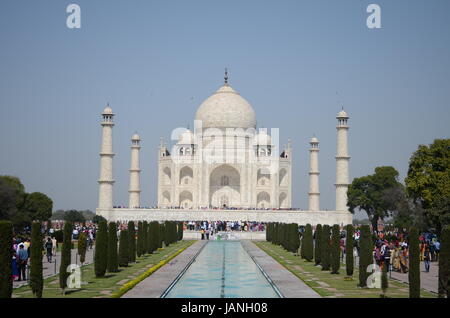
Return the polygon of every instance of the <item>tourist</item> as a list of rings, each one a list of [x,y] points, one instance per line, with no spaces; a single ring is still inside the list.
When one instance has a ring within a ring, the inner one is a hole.
[[[205,232],[206,238],[208,241],[209,239],[210,232],[208,228],[207,228]]]
[[[17,257],[19,273],[19,277],[18,281],[21,281],[21,279],[26,280],[26,268],[28,260],[28,253],[26,249],[24,244],[20,244],[19,246],[18,259]]]
[[[15,250],[13,247],[12,254],[13,252],[12,259],[12,277],[13,281],[17,279],[19,276],[19,270],[17,260],[17,255]]]
[[[430,266],[431,257],[430,248],[427,246],[425,249],[424,253],[424,257],[425,271],[428,272],[429,272]]]
[[[438,261],[439,259],[440,243],[437,239],[434,244],[435,252],[435,261]]]
[[[55,255],[56,255],[57,249],[57,241],[55,237],[53,237],[52,240],[52,256]]]
[[[52,255],[53,245],[52,240],[49,236],[47,239],[47,241],[44,246],[46,251],[47,259],[49,263],[52,263]]]
[[[408,250],[406,246],[404,244],[401,249],[400,256],[400,264],[401,272],[403,273],[407,273],[408,271]]]

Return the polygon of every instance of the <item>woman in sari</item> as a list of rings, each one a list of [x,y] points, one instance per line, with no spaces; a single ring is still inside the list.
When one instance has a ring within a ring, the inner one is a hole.
[[[408,250],[404,245],[400,253],[400,260],[401,272],[403,273],[407,273],[408,271]]]
[[[16,254],[15,249],[13,249],[12,264],[12,277],[13,281],[17,280],[17,279],[19,276],[19,271],[17,263],[17,258]]]

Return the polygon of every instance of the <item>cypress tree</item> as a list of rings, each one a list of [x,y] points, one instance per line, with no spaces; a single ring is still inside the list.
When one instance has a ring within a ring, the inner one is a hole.
[[[148,244],[148,234],[149,230],[148,229],[149,225],[147,221],[144,221],[143,224],[143,228],[142,235],[143,233],[142,240],[142,247],[143,255],[147,254],[149,249]]]
[[[441,230],[440,241],[441,242],[439,256],[439,262],[438,293],[440,299],[445,297],[450,298],[450,289],[449,291],[450,285],[450,225],[447,225]]]
[[[314,247],[315,265],[317,266],[317,265],[321,264],[321,244],[322,230],[322,226],[321,224],[317,224],[315,232]]]
[[[119,266],[123,267],[127,267],[128,266],[129,256],[129,247],[128,249],[129,241],[129,235],[127,230],[124,229],[120,231],[119,252]]]
[[[163,245],[165,234],[165,225],[166,224],[163,223],[159,224],[159,243],[158,247],[161,248],[163,247]]]
[[[348,224],[346,227],[346,245],[345,249],[346,253],[346,272],[347,276],[351,277],[353,275],[354,267],[354,258],[353,254],[354,246],[354,240],[353,236],[354,234],[354,229],[352,225]]]
[[[368,265],[373,264],[373,243],[370,229],[369,225],[361,225],[360,244],[360,248],[359,271],[359,282],[358,286],[363,288],[367,286],[367,278],[371,274],[367,272]]]
[[[101,220],[98,225],[98,230],[96,236],[95,248],[94,263],[94,269],[96,277],[104,277],[107,269],[108,255],[108,231],[107,227],[108,227],[106,220]]]
[[[133,221],[129,221],[128,224],[129,244],[129,262],[135,262],[136,260],[136,240],[135,225]]]
[[[294,249],[294,253],[298,253],[298,250],[300,246],[300,241],[298,228],[298,224],[294,223],[296,224],[293,224],[293,239]]]
[[[108,240],[107,259],[108,257],[107,264],[107,271],[110,272],[118,272],[118,251],[117,244],[118,246],[117,231],[117,224],[114,222],[110,222],[108,226]]]
[[[41,222],[32,222],[31,242],[30,249],[31,250],[30,265],[30,286],[34,296],[38,298],[42,298],[43,284],[43,269],[42,260],[43,240],[41,232]]]
[[[178,241],[184,240],[183,239],[183,232],[184,222],[179,222],[178,225]]]
[[[82,266],[85,261],[85,259],[87,247],[87,234],[83,232],[81,233],[80,234],[78,240],[78,254],[80,258],[80,262]]]
[[[170,223],[169,221],[165,221],[164,226],[165,231],[164,232],[164,240],[165,246],[169,246],[171,242],[170,241]]]
[[[306,241],[305,248],[304,254],[305,252],[305,258],[308,262],[312,261],[314,256],[313,249],[312,227],[311,225],[312,224],[307,224],[305,230],[305,237]]]
[[[154,245],[153,250],[156,251],[159,247],[160,249],[160,225],[158,221],[154,221],[153,228],[153,243]]]
[[[266,223],[266,240],[267,242],[271,242],[271,229],[272,223],[268,223],[267,225]]]
[[[409,238],[408,242],[409,248],[409,268],[408,272],[409,286],[409,298],[420,298],[420,258],[419,239],[419,235],[418,231],[415,227],[411,227],[409,231]]]
[[[301,258],[304,259],[306,258],[305,252],[306,248],[306,233],[305,229],[302,233],[301,238],[300,255]]]
[[[321,240],[322,238],[321,251],[321,260],[322,270],[329,270],[330,268],[330,248],[329,244],[330,236],[330,229],[329,225],[324,225],[322,228],[322,235]]]
[[[339,274],[340,264],[340,230],[339,225],[335,224],[332,228],[332,232],[331,251],[331,274]]]
[[[61,253],[61,257],[59,275],[59,284],[63,294],[65,294],[65,289],[67,286],[67,278],[69,277],[69,273],[67,272],[67,268],[71,263],[71,249],[72,241],[71,243],[73,224],[68,221],[64,223],[63,234],[63,241]]]
[[[143,256],[143,244],[142,240],[143,230],[143,226],[142,221],[139,221],[138,224],[137,241],[136,249],[137,253],[137,257],[140,257],[142,254]]]
[[[151,254],[155,251],[155,245],[156,245],[154,241],[155,241],[154,224],[155,221],[153,221],[148,224],[148,231],[147,235],[148,245],[148,253]]]
[[[12,261],[13,251],[12,247],[13,245],[13,226],[12,222],[8,221],[0,220],[0,298],[11,298],[13,287],[12,272],[11,259]]]
[[[157,248],[156,245],[157,245],[155,233],[155,222],[157,221],[153,221],[149,223],[148,228],[149,228],[148,235],[149,253],[153,253]]]

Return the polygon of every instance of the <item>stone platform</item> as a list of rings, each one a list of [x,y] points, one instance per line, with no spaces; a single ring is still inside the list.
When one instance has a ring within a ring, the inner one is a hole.
[[[287,210],[229,210],[185,209],[138,209],[114,208],[110,210],[102,209],[96,209],[96,213],[104,217],[109,221],[185,221],[236,221],[271,222],[294,223],[301,225],[311,224],[313,226],[320,224],[325,224],[332,225],[337,224],[341,226],[352,224],[353,215],[349,212],[345,211],[309,211]]]

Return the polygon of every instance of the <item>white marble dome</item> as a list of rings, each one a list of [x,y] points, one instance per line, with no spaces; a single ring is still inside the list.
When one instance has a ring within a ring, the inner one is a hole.
[[[112,115],[113,113],[112,109],[108,104],[104,109],[102,114],[105,115],[111,114]]]
[[[251,105],[231,87],[226,84],[218,90],[201,104],[196,113],[195,120],[201,120],[202,122],[203,128],[256,128],[256,115]]]
[[[140,137],[136,132],[134,135],[133,133],[132,140],[135,141],[140,141]]]
[[[269,136],[265,130],[261,130],[257,135],[255,135],[253,142],[254,145],[272,145],[271,137]]]
[[[178,144],[187,144],[185,145],[195,144],[195,140],[193,132],[190,130],[188,129],[182,133],[179,138]]]
[[[349,118],[348,114],[342,109],[338,114],[336,118]]]

